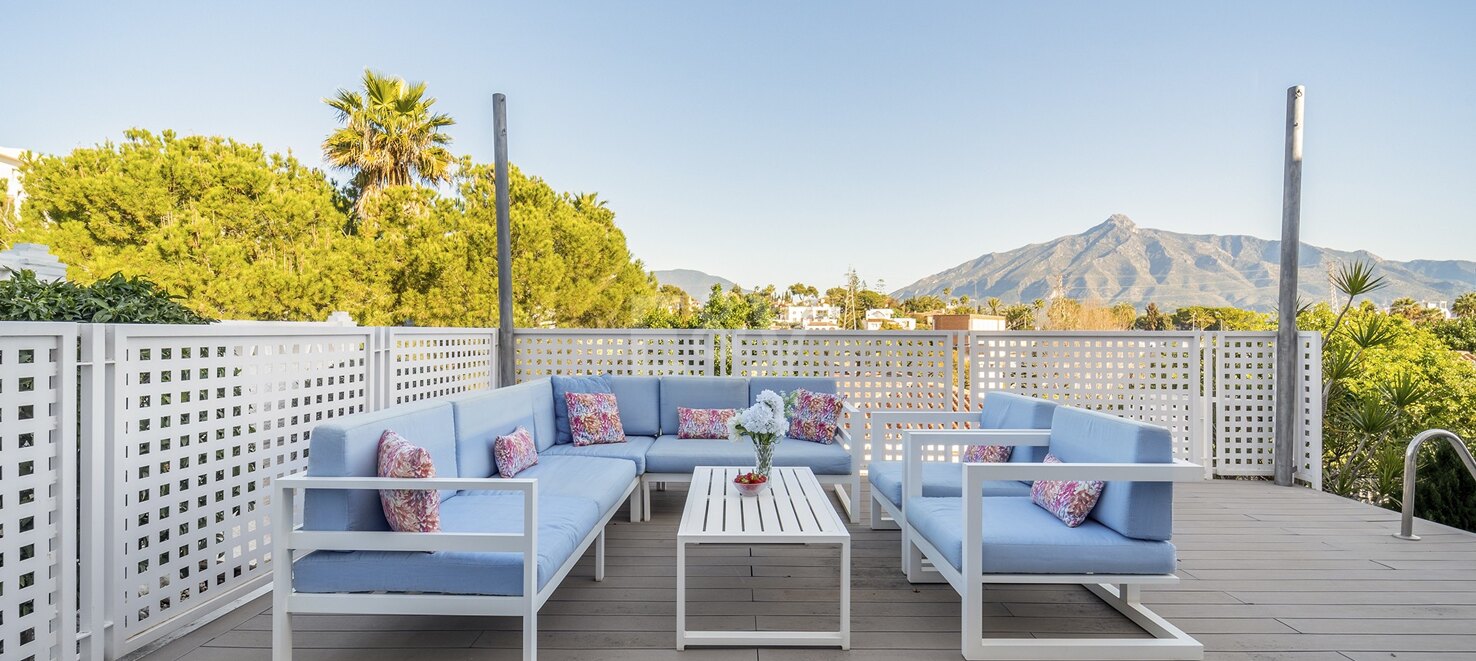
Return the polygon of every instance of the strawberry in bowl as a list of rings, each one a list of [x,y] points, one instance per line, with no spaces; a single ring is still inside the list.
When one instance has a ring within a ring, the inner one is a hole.
[[[768,487],[768,477],[764,475],[754,472],[748,472],[737,475],[733,480],[735,487],[742,496],[756,496]]]

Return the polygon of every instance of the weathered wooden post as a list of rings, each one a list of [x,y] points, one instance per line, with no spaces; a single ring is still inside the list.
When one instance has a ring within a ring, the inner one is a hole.
[[[497,92],[494,96],[494,164],[497,235],[497,267],[499,306],[498,361],[498,387],[512,385],[515,379],[514,350],[514,326],[510,234],[509,178],[505,95]]]
[[[1304,86],[1298,85],[1287,89],[1287,101],[1282,228],[1280,260],[1278,315],[1274,464],[1276,485],[1293,486],[1296,466],[1300,460],[1297,455],[1300,413],[1298,403],[1301,390],[1297,331],[1300,203],[1302,168]]]

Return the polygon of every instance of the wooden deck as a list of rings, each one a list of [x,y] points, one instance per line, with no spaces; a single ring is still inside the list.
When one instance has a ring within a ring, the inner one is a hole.
[[[1206,659],[1336,661],[1476,659],[1476,535],[1419,521],[1420,543],[1395,540],[1398,514],[1325,494],[1255,482],[1220,481],[1179,487],[1176,505],[1181,585],[1145,590],[1145,602],[1206,645]],[[959,659],[959,598],[945,585],[909,585],[898,569],[898,533],[853,526],[853,650],[775,649],[721,649],[674,651],[675,532],[685,493],[676,490],[653,493],[654,521],[634,525],[616,518],[609,531],[607,579],[595,584],[591,556],[572,573],[541,612],[540,659],[579,660],[952,660]],[[690,552],[692,627],[744,629],[827,628],[835,622],[835,548],[721,546]],[[514,618],[359,616],[301,616],[296,619],[296,658],[302,661],[480,661],[518,658],[519,624]],[[1134,626],[1078,587],[999,587],[989,590],[987,630],[1016,633],[1142,635]],[[264,661],[270,658],[269,597],[263,597],[151,653],[147,661]]]

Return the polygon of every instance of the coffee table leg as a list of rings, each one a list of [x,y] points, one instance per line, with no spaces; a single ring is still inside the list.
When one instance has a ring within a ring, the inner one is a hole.
[[[685,556],[687,544],[679,540],[678,545],[676,576],[676,648],[679,652],[685,649],[685,632],[686,602],[685,604],[686,560]]]
[[[841,543],[841,562],[840,613],[841,650],[850,650],[851,634],[850,595],[851,587],[851,549],[850,540],[848,539]]]

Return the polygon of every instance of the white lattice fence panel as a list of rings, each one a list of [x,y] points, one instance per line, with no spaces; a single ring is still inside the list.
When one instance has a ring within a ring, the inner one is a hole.
[[[609,329],[605,330],[520,330],[515,333],[515,375],[519,382],[557,374],[584,374],[603,373],[638,376],[658,376],[675,375],[705,376],[721,374],[720,331],[652,330]]]
[[[731,341],[733,376],[795,376],[836,378],[839,391],[865,414],[873,410],[953,410],[955,403],[953,386],[955,357],[951,334],[944,332],[852,332],[818,331],[804,332],[734,331]],[[869,418],[855,430],[868,438],[879,439],[881,447],[879,453],[868,446],[864,461],[869,462],[875,453],[882,459],[900,458],[900,436],[871,428]]]
[[[972,401],[977,402],[991,390],[1005,390],[1166,426],[1175,437],[1175,457],[1200,461],[1199,430],[1201,400],[1199,335],[1192,333],[1154,332],[1122,332],[1118,333],[993,331],[971,333],[969,375]]]
[[[1295,470],[1295,476],[1304,481],[1312,488],[1320,491],[1322,487],[1323,454],[1322,443],[1324,412],[1322,366],[1322,338],[1319,332],[1302,331],[1298,333],[1299,339],[1301,370],[1301,381],[1298,385],[1299,393],[1298,403],[1300,408],[1300,460]]]
[[[369,385],[374,329],[260,326],[244,327],[113,326],[109,357],[114,361],[112,454],[109,479],[113,481],[110,596],[115,655],[130,652],[186,621],[259,585],[270,574],[270,480],[305,468],[310,431],[324,421],[370,409]]]
[[[0,659],[23,661],[76,658],[76,531],[75,506],[76,482],[75,407],[77,334],[74,325],[64,324],[0,323]]]
[[[497,329],[413,328],[385,328],[386,339],[383,346],[388,355],[389,382],[386,387],[388,405],[392,405],[447,396],[470,391],[489,389],[496,386]]]
[[[1213,365],[1210,398],[1213,409],[1214,467],[1216,476],[1274,475],[1276,344],[1275,333],[1269,332],[1207,333],[1206,360]]]

